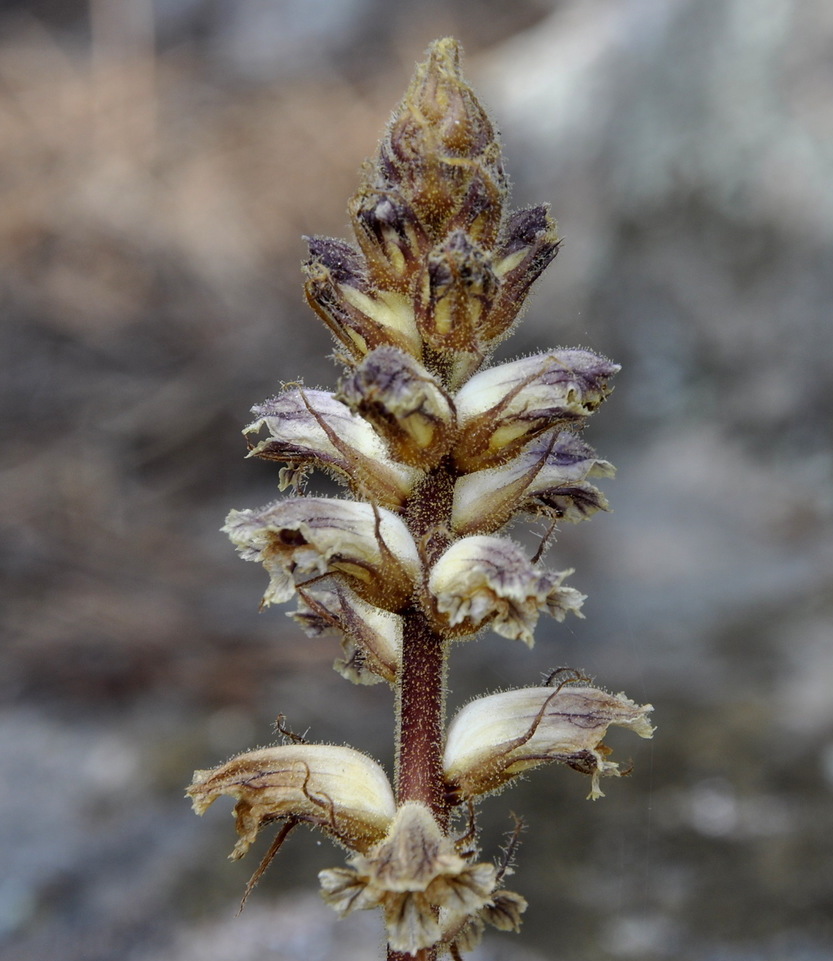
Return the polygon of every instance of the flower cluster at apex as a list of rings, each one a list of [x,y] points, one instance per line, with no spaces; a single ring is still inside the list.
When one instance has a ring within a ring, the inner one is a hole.
[[[349,205],[354,243],[313,236],[304,266],[306,299],[331,332],[344,373],[335,392],[291,386],[253,409],[255,418],[245,430],[253,456],[283,463],[279,487],[293,493],[262,508],[231,511],[224,528],[244,559],[262,563],[269,576],[264,605],[299,598],[293,617],[309,635],[338,634],[345,654],[335,667],[353,682],[399,684],[408,618],[421,617],[427,631],[444,642],[470,638],[486,628],[531,646],[538,616],[545,611],[557,619],[579,613],[584,596],[564,582],[571,571],[548,571],[501,531],[519,515],[575,523],[608,506],[592,479],[614,472],[578,434],[608,394],[617,365],[586,349],[553,349],[498,365],[489,364],[494,348],[509,335],[533,283],[559,251],[557,229],[545,205],[511,212],[499,140],[491,122],[461,74],[457,42],[446,38],[431,45]],[[352,748],[317,744],[287,744],[240,755],[217,769],[197,772],[188,792],[199,814],[221,795],[234,796],[239,840],[233,856],[243,856],[260,827],[279,820],[314,824],[352,852],[348,867],[321,872],[324,898],[342,914],[370,906],[383,909],[392,950],[409,953],[439,945],[466,951],[486,924],[516,930],[526,902],[499,886],[504,872],[461,848],[424,802],[398,799],[379,764]],[[649,708],[580,683],[511,691],[476,700],[456,715],[445,742],[442,772],[449,806],[469,804],[538,764],[557,760],[593,776],[591,796],[599,796],[598,777],[619,774],[602,741],[611,723],[650,737]],[[326,472],[347,488],[344,499],[304,495],[305,476],[314,468]]]

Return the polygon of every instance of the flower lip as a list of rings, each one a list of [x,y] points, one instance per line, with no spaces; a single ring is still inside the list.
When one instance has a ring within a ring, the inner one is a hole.
[[[229,535],[243,559],[263,563],[271,578],[263,604],[282,603],[292,597],[299,582],[310,576],[336,576],[344,579],[363,599],[384,609],[396,612],[408,601],[421,575],[421,564],[415,543],[406,525],[395,513],[370,504],[329,498],[301,497],[281,500],[257,510],[232,510],[223,529]]]
[[[459,539],[447,549],[432,568],[428,580],[428,588],[433,597],[441,629],[452,636],[472,634],[487,625],[503,636],[522,640],[530,646],[533,642],[533,631],[541,611],[547,611],[559,621],[569,612],[578,614],[585,597],[573,588],[563,586],[562,582],[571,571],[556,573],[534,567],[519,546],[506,538],[475,535]]]

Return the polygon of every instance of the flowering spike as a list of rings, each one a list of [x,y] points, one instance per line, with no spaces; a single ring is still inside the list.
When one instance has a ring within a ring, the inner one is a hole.
[[[532,646],[539,615],[580,616],[584,595],[563,582],[572,571],[547,571],[533,558],[499,531],[523,515],[575,522],[607,509],[606,499],[590,480],[615,473],[577,433],[609,393],[617,365],[586,349],[553,349],[494,366],[491,354],[517,323],[530,288],[560,250],[556,223],[544,204],[512,212],[497,130],[461,73],[459,44],[447,37],[430,45],[348,205],[354,240],[312,236],[303,270],[306,299],[336,340],[336,360],[345,367],[336,393],[291,385],[257,407],[246,431],[251,456],[280,462],[279,488],[296,494],[259,509],[231,511],[224,528],[243,559],[262,563],[270,578],[262,606],[299,598],[290,616],[310,636],[336,634],[343,648],[335,669],[355,683],[389,682],[396,700],[396,792],[376,763],[349,747],[297,744],[245,753],[212,771],[197,772],[188,792],[199,814],[222,794],[235,797],[240,857],[266,823],[284,823],[247,889],[247,895],[289,833],[302,821],[316,825],[353,852],[346,865],[320,872],[322,895],[339,914],[379,907],[386,922],[389,961],[415,956],[428,961],[447,953],[456,960],[475,946],[486,926],[517,932],[527,904],[523,897],[502,887],[515,851],[511,841],[501,865],[478,860],[475,803],[531,768],[555,760],[591,775],[591,797],[600,796],[599,777],[621,774],[602,741],[610,724],[624,726],[648,738],[650,708],[585,685],[526,688],[474,700],[445,725],[446,674],[452,642],[487,629]],[[346,486],[345,499],[304,496],[308,474],[316,469]],[[470,825],[461,838],[453,830],[454,807],[467,806]]]

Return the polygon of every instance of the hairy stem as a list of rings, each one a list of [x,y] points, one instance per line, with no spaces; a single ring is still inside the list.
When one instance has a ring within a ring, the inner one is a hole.
[[[413,608],[405,617],[401,674],[398,685],[397,764],[397,797],[400,804],[406,801],[421,801],[429,806],[438,823],[445,829],[448,823],[448,807],[442,771],[445,701],[445,644],[443,638],[431,629],[424,614]]]
[[[427,948],[419,950],[415,955],[394,951],[388,948],[387,961],[435,961],[437,955],[436,948]]]
[[[414,606],[404,613],[404,625],[402,663],[396,687],[397,705],[396,719],[397,799],[399,804],[409,801],[420,801],[427,805],[444,831],[448,828],[450,810],[443,776],[442,761],[444,741],[447,644],[443,636],[434,631],[422,610]],[[426,553],[438,551],[447,540],[446,529],[451,510],[453,479],[446,465],[440,465],[413,494],[407,509],[407,522],[416,539],[420,540]],[[387,959],[393,961],[436,961],[436,948],[421,949],[416,956],[395,951],[388,947]]]

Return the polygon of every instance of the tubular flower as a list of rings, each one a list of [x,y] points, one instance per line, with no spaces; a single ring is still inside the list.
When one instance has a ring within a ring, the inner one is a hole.
[[[586,482],[587,477],[611,477],[616,472],[611,464],[597,458],[594,450],[573,433],[563,431],[539,436],[524,447],[513,460],[501,466],[464,475],[456,481],[452,513],[452,527],[459,534],[495,531],[520,511],[576,522],[585,519],[597,511],[608,509],[607,501],[596,487]]]
[[[443,929],[455,928],[490,902],[497,877],[496,867],[488,863],[471,864],[456,852],[454,842],[445,835],[426,806],[418,802],[407,802],[401,805],[386,837],[366,853],[354,855],[349,860],[350,867],[324,870],[319,874],[324,900],[344,916],[354,911],[380,906],[383,910],[390,945],[394,950],[412,953],[443,940]]]
[[[580,425],[609,394],[608,380],[620,367],[593,353],[583,350],[556,350],[489,368],[473,376],[457,393],[455,401],[461,433],[461,440],[455,451],[455,459],[459,469],[464,473],[503,463],[515,455],[526,442],[536,435],[553,428]]]
[[[650,738],[654,732],[647,715],[653,710],[651,705],[638,705],[622,694],[614,695],[592,687],[563,684],[559,688],[539,687],[518,689],[475,699],[459,711],[449,727],[444,756],[444,769],[447,782],[458,801],[495,791],[526,770],[549,761],[561,762],[593,777],[589,798],[604,796],[599,787],[600,776],[621,776],[618,765],[605,759],[610,750],[602,742],[610,725],[628,728],[644,738]]]
[[[294,595],[299,578],[317,575],[336,575],[344,579],[359,596],[385,610],[397,611],[407,602],[420,571],[420,562],[413,539],[403,521],[390,511],[364,503],[310,497],[284,499],[258,510],[233,510],[228,516],[224,527],[243,559],[262,562],[270,576],[270,583],[262,601],[266,605],[287,601]]]
[[[371,353],[341,382],[338,396],[351,410],[365,418],[386,440],[393,456],[403,463],[426,469],[436,466],[449,449],[454,438],[455,428],[454,408],[450,397],[432,375],[412,357],[395,348],[381,347]]]
[[[290,818],[311,823],[322,828],[351,850],[365,851],[384,837],[395,814],[393,794],[386,774],[376,762],[352,748],[318,744],[291,744],[257,750],[239,755],[214,770],[195,770],[193,782],[187,790],[195,812],[201,816],[220,796],[231,796],[237,800],[234,811],[239,839],[230,857],[235,860],[246,854],[261,827],[278,820]]]
[[[360,252],[343,241],[320,237],[307,238],[311,254],[304,265],[306,297],[311,307],[325,323],[337,341],[348,350],[347,360],[357,361],[374,348],[385,344],[397,346],[417,356],[422,352],[415,326],[413,304],[399,292],[370,287]]]
[[[499,287],[481,332],[483,337],[492,343],[505,336],[514,322],[531,286],[557,255],[560,244],[555,221],[549,216],[547,204],[513,212],[502,231],[492,262],[494,272],[499,282]]]
[[[394,683],[401,660],[402,638],[402,618],[363,601],[344,585],[329,589],[318,590],[298,588],[300,600],[297,611],[288,613],[310,637],[340,633],[345,657],[335,661],[334,667],[343,676],[355,683],[370,684],[383,680]]]
[[[471,634],[487,624],[501,636],[522,640],[531,647],[534,641],[533,633],[540,611],[546,611],[560,621],[570,612],[579,614],[584,597],[573,588],[562,586],[563,580],[571,571],[557,573],[539,570],[533,566],[518,546],[506,539],[486,536],[472,536],[461,539],[448,548],[430,571],[428,589],[434,600],[439,620],[455,636]]]
[[[320,390],[291,389],[253,408],[256,419],[244,429],[244,434],[257,433],[266,427],[270,435],[251,448],[250,455],[265,459],[283,461],[295,467],[314,466],[332,471],[339,479],[346,480],[355,493],[373,498],[381,505],[393,508],[401,506],[417,479],[417,472],[395,461],[389,456],[382,440],[367,421],[355,415],[329,392]]]

